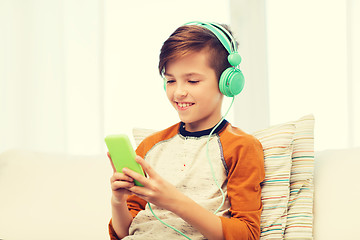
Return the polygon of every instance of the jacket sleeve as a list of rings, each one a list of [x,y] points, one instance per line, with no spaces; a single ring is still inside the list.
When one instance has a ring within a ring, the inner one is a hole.
[[[108,226],[110,239],[113,240],[120,240],[120,239],[117,235],[114,229],[113,230],[112,220],[111,218]]]
[[[262,210],[261,195],[261,183],[264,179],[265,175],[263,149],[259,141],[251,136],[246,138],[246,141],[232,141],[226,151],[224,150],[224,155],[226,163],[228,167],[228,177],[227,192],[230,203],[230,218],[221,217],[222,226],[225,239],[229,240],[258,239],[260,238],[260,218]]]
[[[130,195],[127,200],[127,204],[129,211],[131,214],[133,218],[137,215],[140,211],[145,209],[146,201],[134,195]],[[115,231],[113,228],[112,221],[112,219],[111,218],[108,226],[109,230],[109,235],[111,240],[120,240]]]

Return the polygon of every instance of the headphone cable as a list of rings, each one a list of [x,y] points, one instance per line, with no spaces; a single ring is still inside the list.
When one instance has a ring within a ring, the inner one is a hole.
[[[215,212],[213,214],[217,214],[223,206],[225,201],[225,194],[218,182],[215,173],[209,154],[209,144],[211,136],[213,133],[217,128],[223,121],[229,112],[234,102],[235,97],[232,97],[232,101],[227,111],[224,116],[222,116],[221,120],[217,123],[210,133],[207,139],[206,148],[206,154],[211,170],[212,176],[214,180],[216,185],[220,191],[222,195],[222,202]],[[172,226],[166,223],[157,216],[154,212],[149,202],[148,201],[148,206],[150,210],[154,217],[158,220],[164,225],[172,229],[186,238],[190,240],[192,239],[190,238],[179,230]]]
[[[234,98],[233,96],[232,101],[227,111],[223,117],[221,119],[217,125],[213,128],[208,137],[206,147],[206,154],[211,170],[212,176],[216,185],[220,191],[222,195],[222,202],[218,208],[214,213],[215,214],[217,214],[223,206],[225,201],[225,195],[220,185],[219,184],[215,175],[214,169],[209,155],[209,144],[211,136],[216,129],[223,121],[229,112],[234,102],[235,96]]]
[[[172,229],[180,234],[186,238],[190,240],[192,239],[190,238],[179,230],[172,226],[166,223],[157,216],[153,211],[151,206],[149,202],[148,201],[148,206],[151,212],[157,220],[158,220],[164,225]]]

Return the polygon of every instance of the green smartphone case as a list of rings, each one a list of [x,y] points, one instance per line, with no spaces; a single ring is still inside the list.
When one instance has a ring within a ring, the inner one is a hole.
[[[145,176],[142,168],[140,164],[135,161],[136,154],[127,135],[123,134],[117,135],[110,135],[105,137],[105,142],[108,148],[112,161],[117,172],[121,172],[124,167],[128,168],[144,176]],[[135,185],[140,186],[144,186],[136,180],[134,180]]]

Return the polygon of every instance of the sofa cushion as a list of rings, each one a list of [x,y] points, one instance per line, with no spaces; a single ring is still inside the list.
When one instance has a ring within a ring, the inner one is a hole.
[[[327,150],[315,153],[315,159],[314,184],[315,187],[314,200],[314,239],[318,240],[339,239],[357,239],[358,234],[360,210],[358,206],[360,197],[359,177],[360,161],[360,148],[332,150]]]
[[[13,150],[0,154],[0,239],[19,240],[25,239],[30,240],[41,240],[88,239],[92,240],[108,239],[107,224],[111,216],[110,201],[111,192],[109,180],[112,174],[112,170],[106,154],[102,156],[73,156]]]

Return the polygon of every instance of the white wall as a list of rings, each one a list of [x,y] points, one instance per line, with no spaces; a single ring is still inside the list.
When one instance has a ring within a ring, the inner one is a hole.
[[[93,0],[72,1],[68,0],[36,0],[30,1],[24,0],[12,1],[0,1],[1,20],[0,55],[0,91],[1,97],[0,108],[0,151],[11,148],[20,148],[38,151],[80,153],[95,153],[101,151],[100,140],[103,134],[102,113],[102,36],[101,32],[102,24],[102,14],[101,1]]]
[[[247,80],[245,91],[237,99],[235,106],[235,123],[244,128],[251,131],[287,121],[295,120],[304,115],[311,113],[315,115],[315,147],[316,151],[332,148],[342,148],[360,146],[360,98],[358,93],[360,89],[360,26],[360,2],[356,0],[305,0],[301,1],[293,0],[231,0],[231,24],[239,35],[240,47],[244,61],[242,67]]]
[[[270,115],[270,120],[272,124],[289,120],[308,113],[313,113],[315,117],[315,150],[334,148],[342,148],[360,146],[359,116],[360,100],[357,94],[359,90],[359,61],[359,47],[360,19],[357,15],[360,10],[359,1],[353,1],[335,0],[331,1],[321,0],[305,0],[301,1],[289,0],[269,0],[267,4],[267,36],[269,73]]]
[[[347,0],[347,24],[348,22],[347,31],[347,58],[348,66],[347,64],[348,78],[348,89],[349,117],[348,129],[349,135],[349,146],[360,146],[360,93],[359,95],[360,89],[360,30],[360,14],[359,16],[360,8],[360,1],[356,0]]]
[[[149,1],[144,0],[132,1],[104,0],[16,0],[1,0],[0,5],[0,137],[0,152],[7,149],[16,148],[50,152],[62,152],[74,154],[87,154],[104,153],[106,149],[103,139],[106,134],[115,133],[130,133],[133,127],[163,128],[178,121],[177,115],[168,103],[157,70],[158,55],[162,43],[178,26],[189,21],[198,20],[216,21],[230,23],[228,1],[213,0],[209,1],[167,1],[163,0]]]
[[[358,68],[360,60],[359,0],[311,1],[279,0],[181,1],[157,0],[153,1],[83,0],[72,1],[68,0],[1,0],[0,8],[0,152],[13,147],[40,151],[85,154],[103,153],[106,149],[103,140],[106,134],[123,132],[130,134],[133,127],[162,128],[178,121],[176,113],[167,101],[157,70],[158,56],[161,44],[179,25],[192,20],[216,21],[230,24],[240,43],[240,53],[243,58],[241,67],[246,78],[246,85],[243,93],[238,97],[228,118],[231,122],[249,132],[311,113],[316,116],[316,142],[317,150],[336,147],[360,146],[360,96],[360,73]],[[229,106],[229,100],[224,103],[224,110]],[[305,21],[304,15],[315,20]],[[299,96],[307,96],[304,100]]]
[[[158,129],[162,129],[179,121],[177,114],[168,102],[163,87],[163,81],[159,76],[157,67],[161,45],[177,27],[187,22],[195,20],[214,21],[229,23],[228,6],[227,2],[216,0],[208,1],[204,0],[198,1],[169,1],[165,0],[149,1],[128,1],[108,0],[105,5],[105,49],[104,53],[105,105],[105,134],[124,132],[130,134],[133,127],[140,127]]]

